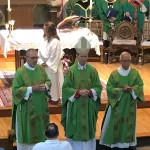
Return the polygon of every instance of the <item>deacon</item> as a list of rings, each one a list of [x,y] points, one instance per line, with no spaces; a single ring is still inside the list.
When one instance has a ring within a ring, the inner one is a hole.
[[[131,56],[128,52],[123,52],[120,56],[120,61],[121,65],[118,69],[113,71],[110,76],[107,83],[107,84],[108,106],[106,110],[105,115],[103,122],[102,130],[99,144],[112,148],[116,147],[121,149],[126,148],[135,147],[137,142],[136,141],[136,117],[137,101],[144,101],[143,84],[143,82],[137,70],[130,68]]]
[[[62,115],[61,122],[64,128],[66,137],[73,148],[73,150],[95,150],[96,148],[96,142],[95,137],[96,127],[97,115],[100,108],[100,98],[102,87],[100,83],[100,81],[97,70],[92,66],[87,63],[88,53],[91,47],[89,42],[88,42],[84,37],[79,40],[79,43],[75,46],[77,53],[78,63],[76,63],[70,67],[66,75],[65,76],[64,83],[62,89]]]
[[[99,19],[104,21],[104,31],[103,35],[104,43],[104,47],[106,47],[106,49],[109,45],[108,37],[108,33],[110,29],[114,28],[114,26],[118,25],[122,20],[123,15],[122,8],[122,4],[117,0],[95,0],[95,4],[98,10],[98,13]]]
[[[50,88],[51,83],[43,67],[37,64],[38,56],[38,52],[34,49],[29,49],[26,54],[26,63],[22,66],[16,71],[12,86],[12,129],[14,129],[16,133],[17,150],[26,150],[24,149],[32,150],[32,149],[35,144],[36,143],[40,142],[45,141],[45,136],[43,130],[44,132],[45,127],[49,122],[49,111],[46,94]]]

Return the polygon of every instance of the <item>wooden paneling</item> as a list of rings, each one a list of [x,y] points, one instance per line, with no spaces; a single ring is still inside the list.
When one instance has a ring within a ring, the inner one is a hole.
[[[15,29],[21,28],[22,29],[28,29],[33,28],[33,9],[34,5],[30,4],[32,5],[12,5],[11,9],[12,7],[11,19],[14,20],[15,20]],[[24,35],[19,35],[22,36]]]

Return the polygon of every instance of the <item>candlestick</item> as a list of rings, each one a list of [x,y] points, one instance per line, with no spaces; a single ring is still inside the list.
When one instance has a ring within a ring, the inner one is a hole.
[[[90,0],[90,7],[89,7],[91,11],[92,9],[92,0]]]
[[[89,20],[89,28],[91,31],[92,18],[92,0],[90,0],[90,4],[89,9],[90,9]]]
[[[6,0],[8,1],[8,10],[10,10],[10,0]]]
[[[5,25],[6,30],[8,30],[9,26],[9,24],[7,22]]]

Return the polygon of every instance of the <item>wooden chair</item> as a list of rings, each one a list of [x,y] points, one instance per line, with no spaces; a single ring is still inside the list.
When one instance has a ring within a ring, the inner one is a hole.
[[[15,135],[15,134],[14,130],[8,130],[8,137],[0,137],[0,148],[4,148],[4,150],[13,150],[13,138]]]
[[[104,55],[103,50],[104,52],[103,45],[103,21],[101,20],[94,20],[90,23],[87,19],[85,22],[85,27],[89,28],[91,31],[97,35],[100,41],[100,50],[101,58],[100,59],[103,64],[104,61]]]
[[[110,30],[108,35],[109,37],[110,42],[109,57],[109,62],[111,63],[115,56],[114,54],[117,52],[121,53],[123,51],[129,51],[130,53],[134,53],[130,55],[134,56],[134,62],[137,63],[138,61],[139,52],[138,48],[141,38],[142,34],[143,33],[139,31],[135,32],[134,26],[128,22],[124,21],[125,22],[122,22],[113,29]]]
[[[144,27],[143,32],[142,41],[140,45],[142,60],[142,64],[144,64],[144,51],[147,50],[145,49],[150,50],[150,21],[145,21],[144,23]]]

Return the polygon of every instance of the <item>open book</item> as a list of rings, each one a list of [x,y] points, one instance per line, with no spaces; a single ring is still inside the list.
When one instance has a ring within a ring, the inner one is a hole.
[[[113,8],[108,8],[106,14],[107,18],[115,17],[116,18],[119,12]]]
[[[74,16],[76,15],[67,17],[61,22],[57,25],[57,29],[68,28],[72,28],[75,24],[76,22],[81,21],[87,20],[91,19],[88,17],[86,18],[82,16]]]
[[[66,28],[72,28],[73,24],[79,20],[80,18],[80,16],[71,16],[67,17],[57,25],[57,29]]]

